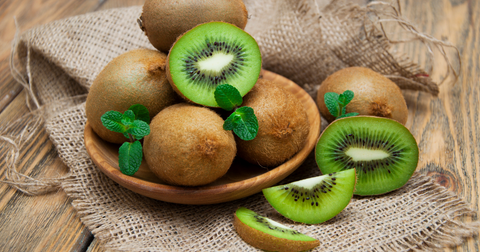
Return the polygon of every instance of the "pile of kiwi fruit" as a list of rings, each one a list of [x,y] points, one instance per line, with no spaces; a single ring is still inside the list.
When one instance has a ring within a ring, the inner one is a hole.
[[[103,140],[118,144],[129,140],[122,134],[109,131],[101,124],[100,117],[106,112],[112,110],[123,112],[134,104],[142,104],[147,108],[152,119],[150,125],[151,133],[143,139],[144,158],[152,172],[167,184],[182,186],[200,186],[209,184],[225,175],[236,156],[253,164],[265,167],[275,167],[283,163],[304,147],[309,131],[309,120],[302,103],[293,95],[276,84],[261,77],[262,58],[258,45],[253,37],[244,31],[248,15],[242,0],[177,1],[157,0],[146,0],[138,22],[154,49],[140,49],[129,51],[112,60],[98,75],[91,86],[86,104],[87,119],[92,128]],[[315,149],[315,159],[323,175],[263,189],[263,194],[272,207],[288,219],[297,222],[312,224],[322,223],[334,217],[346,207],[354,195],[375,195],[388,193],[403,186],[415,171],[418,160],[418,149],[415,139],[404,125],[407,121],[408,111],[401,92],[396,85],[381,75],[367,68],[348,68],[333,74],[322,83],[318,92],[317,103],[320,113],[331,123],[321,135]],[[234,226],[240,237],[253,246],[264,250],[287,251],[299,251],[311,249],[319,245],[319,241],[245,208],[240,208],[234,215]],[[233,85],[244,98],[243,106],[253,107],[259,123],[258,135],[254,140],[246,141],[223,129],[224,115],[219,110],[213,94],[216,87],[226,83]],[[346,112],[359,112],[359,116],[340,119],[333,118],[325,107],[323,98],[326,92],[341,93],[346,90],[354,90],[355,96]]]

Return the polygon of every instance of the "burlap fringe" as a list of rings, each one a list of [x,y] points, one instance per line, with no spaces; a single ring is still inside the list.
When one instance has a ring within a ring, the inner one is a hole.
[[[56,191],[61,189],[61,183],[73,178],[70,172],[67,175],[56,178],[34,178],[18,172],[18,159],[20,152],[29,141],[42,130],[45,130],[44,124],[48,119],[52,118],[65,108],[74,104],[78,104],[86,99],[86,95],[77,96],[58,100],[48,104],[41,105],[37,96],[34,91],[32,75],[30,68],[30,54],[31,48],[28,46],[25,74],[22,74],[16,65],[15,58],[17,45],[20,41],[19,36],[21,31],[15,18],[16,31],[12,45],[9,64],[12,76],[19,84],[23,86],[26,93],[26,104],[31,112],[12,122],[7,123],[4,127],[0,128],[0,142],[3,142],[5,147],[10,149],[5,154],[5,161],[6,167],[5,174],[5,178],[2,182],[11,186],[27,195],[41,195]],[[20,125],[24,125],[22,130],[19,133],[16,129]]]

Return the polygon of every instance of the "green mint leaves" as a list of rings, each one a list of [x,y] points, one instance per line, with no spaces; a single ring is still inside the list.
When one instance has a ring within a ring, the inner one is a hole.
[[[349,102],[354,98],[354,94],[352,90],[347,90],[342,93],[343,94],[338,94],[334,92],[329,92],[325,93],[324,98],[325,104],[331,115],[335,117],[337,119],[345,117],[354,116],[358,115],[359,113],[354,112],[350,113],[346,113],[346,107]]]
[[[123,174],[131,176],[136,172],[137,172],[140,166],[143,156],[143,152],[141,142],[137,140],[134,142],[127,142],[123,143],[119,149],[119,164],[120,170]]]
[[[215,98],[218,105],[223,109],[229,111],[233,110],[236,107],[241,105],[243,101],[242,97],[238,90],[234,87],[228,84],[218,85],[214,93]]]
[[[135,104],[126,111],[123,114],[117,111],[107,111],[101,118],[102,124],[108,129],[115,132],[121,133],[131,141],[123,143],[119,150],[119,165],[121,173],[132,176],[139,169],[143,156],[143,151],[142,146],[139,140],[150,133],[150,126],[149,128],[150,118],[149,113],[146,107],[139,104]]]
[[[215,98],[218,105],[223,109],[229,111],[234,110],[232,109],[237,108],[225,121],[223,127],[226,130],[231,130],[241,139],[246,141],[251,140],[255,138],[258,132],[258,121],[254,113],[254,110],[250,107],[245,107],[236,108],[244,102],[238,90],[234,87],[228,84],[218,85],[214,93]]]
[[[223,126],[224,130],[232,130],[237,136],[243,140],[251,140],[255,138],[258,132],[258,121],[254,113],[254,110],[250,107],[245,106],[239,108],[226,119]]]

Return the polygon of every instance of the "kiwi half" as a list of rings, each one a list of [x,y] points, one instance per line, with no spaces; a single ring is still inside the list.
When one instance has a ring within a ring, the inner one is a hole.
[[[240,207],[236,212],[234,216],[234,226],[238,234],[244,241],[257,248],[269,251],[302,251],[311,249],[319,245],[319,241],[309,236],[303,234],[297,231],[256,213],[253,211],[243,207]]]
[[[268,202],[282,215],[291,220],[308,224],[315,224],[324,222],[332,218],[342,211],[349,203],[353,195],[355,188],[356,174],[355,169],[350,169],[345,171],[335,172],[325,175],[310,178],[283,185],[263,189],[263,193]]]
[[[219,85],[224,84],[229,84],[237,88],[243,97],[255,84],[260,75],[261,67],[261,54],[258,45],[253,37],[241,29],[231,24],[223,22],[209,22],[197,26],[178,38],[169,53],[167,60],[167,77],[174,90],[184,98],[195,103],[211,107],[218,107],[214,95],[215,88]]]
[[[322,173],[326,174],[356,167],[358,179],[355,194],[360,195],[372,195],[383,194],[402,187],[410,178],[416,169],[418,161],[418,147],[415,139],[407,128],[395,120],[380,117],[356,116],[336,120],[326,128],[320,137],[315,149],[315,155],[316,161]]]

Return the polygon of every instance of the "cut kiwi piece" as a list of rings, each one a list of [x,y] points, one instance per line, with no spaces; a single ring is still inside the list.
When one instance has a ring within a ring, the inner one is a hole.
[[[332,218],[342,211],[349,203],[353,195],[355,188],[356,174],[355,169],[350,169],[345,171],[335,172],[325,175],[310,178],[283,185],[263,189],[263,193],[268,202],[282,215],[291,220],[308,224],[315,224],[324,222]]]
[[[171,49],[167,61],[167,77],[174,90],[186,99],[195,103],[211,107],[219,107],[215,100],[214,93],[216,86],[223,84],[229,84],[235,87],[243,97],[248,92],[249,92],[256,82],[259,77],[261,69],[261,54],[258,45],[253,37],[241,29],[231,24],[223,22],[209,22],[197,26],[179,37]]]
[[[318,240],[306,235],[263,216],[260,215],[255,212],[244,207],[240,207],[236,212],[234,218],[234,226],[238,234],[244,241],[257,248],[269,251],[302,251],[311,249],[321,244]]]
[[[358,179],[355,194],[360,195],[375,195],[387,193],[403,186],[410,178],[416,169],[418,161],[418,147],[415,139],[409,130],[395,120],[380,117],[356,116],[336,120],[327,127],[322,134],[315,148],[315,155],[316,161],[322,173],[326,174],[356,167]]]

